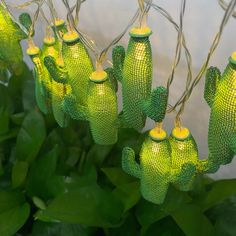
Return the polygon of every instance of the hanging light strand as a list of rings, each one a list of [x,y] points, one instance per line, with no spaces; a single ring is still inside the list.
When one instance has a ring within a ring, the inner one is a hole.
[[[132,26],[134,22],[135,22],[139,15],[139,10],[137,10],[135,14],[128,24],[122,32],[121,34],[120,34],[112,40],[112,42],[108,44],[108,46],[102,50],[98,59],[98,62],[102,64],[106,60],[106,56],[108,52],[111,47],[118,43],[125,34],[130,27],[131,26]]]
[[[188,70],[187,75],[186,87],[185,91],[181,97],[184,95],[187,89],[190,85],[192,80],[192,57],[190,52],[187,46],[184,33],[182,31],[182,45],[184,49],[187,66]],[[153,3],[149,3],[146,1],[151,7],[157,11],[173,25],[175,29],[178,33],[178,35],[180,34],[179,32],[181,31],[179,26],[178,25],[167,11],[161,7]],[[167,84],[171,84],[172,83],[171,81],[173,77],[174,79],[175,67],[175,62],[173,66],[172,65],[172,70],[170,76],[169,75]],[[168,110],[172,109],[172,105],[170,104],[168,104]],[[181,43],[177,42],[177,45]],[[175,111],[175,109],[171,110],[174,111]],[[180,8],[183,9],[183,7]],[[178,38],[179,40],[179,37]]]
[[[223,0],[218,0],[219,4],[222,8],[224,10],[226,10],[228,6],[228,4]],[[232,15],[235,19],[236,17],[236,11],[234,11]]]
[[[76,27],[75,20],[72,13],[73,12],[73,8],[70,8],[69,4],[67,0],[62,0],[67,9],[68,13],[68,17],[67,17],[69,21],[70,27],[72,27],[80,36],[81,41],[82,41],[87,48],[91,50],[95,57],[96,59],[98,56],[98,51],[95,44],[94,40],[91,39],[80,30]]]
[[[142,8],[142,4],[141,3],[141,8],[136,11],[134,16],[131,19],[128,24],[122,32],[117,37],[113,39],[111,43],[109,43],[107,47],[101,51],[100,55],[98,59],[98,61],[101,65],[106,59],[106,56],[110,48],[116,44],[121,40],[128,30],[134,23],[140,15],[140,12],[143,11],[143,13],[141,14],[147,15],[150,9],[150,5],[152,2],[152,0],[147,0],[148,4],[144,7],[144,10],[140,9]],[[143,0],[142,2],[144,2]]]
[[[183,41],[183,21],[185,9],[185,0],[181,0],[181,5],[180,18],[180,22],[178,32],[177,42],[174,61],[172,68],[172,70],[167,82],[167,88],[169,94],[170,85],[172,84],[174,77],[175,71],[180,61],[181,56],[181,52]]]
[[[191,95],[193,90],[197,85],[201,79],[207,68],[211,57],[219,44],[224,28],[226,25],[229,19],[233,13],[234,9],[236,5],[236,0],[231,0],[230,4],[229,4],[227,9],[222,20],[219,31],[216,35],[211,46],[207,56],[206,60],[203,64],[199,72],[193,81],[189,89],[183,97],[171,108],[169,112],[173,109],[174,109],[179,105],[181,104],[181,106],[177,114],[177,117],[181,117],[180,116],[183,112],[185,107],[185,103],[187,102]]]

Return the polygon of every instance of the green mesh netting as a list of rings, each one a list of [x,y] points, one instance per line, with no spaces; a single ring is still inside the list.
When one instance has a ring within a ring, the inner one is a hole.
[[[116,143],[117,139],[117,133],[118,129],[116,124],[118,115],[118,109],[117,98],[109,79],[105,80],[107,81],[101,82],[94,82],[90,81],[89,84],[87,102],[89,114],[89,119],[91,131],[95,142],[102,145],[108,145]]]
[[[217,168],[221,165],[227,164],[231,162],[236,151],[235,149],[236,145],[235,141],[236,123],[236,112],[235,114],[236,100],[235,94],[236,88],[236,66],[231,63],[229,63],[220,79],[217,84],[217,87],[214,99],[212,104],[209,124],[208,139],[209,156],[208,159],[210,165]],[[208,171],[211,172],[211,170]]]
[[[25,39],[27,36],[20,28],[11,18],[10,14],[9,13],[3,4],[4,3],[0,3],[0,20],[1,24],[0,31],[0,60],[4,61],[11,67],[13,71],[17,73],[18,72],[20,73],[22,58],[23,60],[22,48],[21,50],[20,40]]]
[[[217,87],[218,81],[220,78],[220,72],[218,68],[214,67],[210,67],[207,71],[206,76],[205,86],[204,93],[204,97],[209,106],[211,107],[214,100],[215,95]]]
[[[127,147],[123,149],[122,156],[122,167],[124,171],[133,176],[140,179],[141,183],[141,192],[143,197],[147,200],[156,204],[161,204],[164,202],[167,191],[170,183],[179,184],[182,186],[187,186],[191,183],[196,170],[195,165],[190,162],[186,162],[174,168],[172,164],[171,152],[172,152],[170,143],[168,139],[163,139],[158,141],[148,137],[144,142],[140,154],[140,164],[137,163],[135,159],[135,154],[132,149]]]
[[[76,40],[78,41],[70,43],[68,42],[63,42],[62,49],[62,54],[64,61],[66,67],[68,72],[69,78],[69,84],[71,85],[73,93],[77,98],[79,103],[82,105],[86,105],[87,101],[87,91],[89,79],[89,77],[93,71],[93,66],[90,58],[86,49],[80,40]]]
[[[19,20],[22,25],[29,31],[31,30],[32,22],[30,15],[27,13],[23,13],[19,16]],[[33,36],[32,34],[31,36]]]
[[[67,28],[66,24],[64,20],[60,20],[56,21],[55,25],[52,26],[53,32],[54,32],[54,36],[56,40],[55,47],[59,52],[62,48],[62,42],[63,41],[59,40],[59,37],[63,38],[63,36],[66,32],[67,34]]]
[[[47,114],[48,114],[49,110],[47,101],[44,96],[42,90],[43,90],[42,85],[42,76],[39,72],[36,66],[35,65],[34,71],[35,87],[35,94],[36,102],[38,107],[41,111],[42,113]]]
[[[51,85],[50,90],[51,88],[51,100],[52,110],[54,117],[56,121],[59,125],[61,127],[65,127],[67,126],[70,119],[68,115],[63,111],[62,107],[62,103],[66,95],[71,92],[71,90],[69,85],[57,82],[60,78],[56,78],[56,80],[52,79],[58,74],[51,73],[53,74],[48,74],[52,71],[49,69],[49,73],[48,71],[45,72],[45,77],[50,79]],[[42,60],[46,60],[44,59],[48,56],[55,58],[59,57],[58,56],[57,46],[56,42],[54,44],[50,45],[44,43],[43,47]],[[56,65],[52,65],[53,67]]]
[[[124,116],[128,124],[133,128],[139,130],[144,127],[146,118],[140,107],[141,100],[147,99],[150,94],[151,90],[152,78],[152,54],[150,42],[148,37],[131,37],[129,42],[127,51],[126,56],[124,61],[123,74],[122,86],[123,108]]]
[[[122,166],[123,170],[129,174],[141,179],[141,191],[142,195],[145,199],[154,203],[159,204],[163,203],[167,192],[170,180],[171,156],[171,150],[170,145],[168,140],[158,141],[160,142],[154,141],[150,138],[147,138],[144,142],[140,154],[140,166],[135,160],[135,154],[133,150],[129,148],[124,148],[122,158]]]
[[[172,152],[172,156],[171,161],[173,170],[174,169],[181,169],[183,165],[187,163],[191,163],[195,166],[197,166],[199,162],[197,145],[193,137],[190,135],[188,138],[181,140],[174,138],[176,137],[170,136],[169,140],[171,147]],[[174,184],[177,188],[183,191],[188,191],[192,189],[196,175],[193,175],[190,181],[186,182],[188,183],[184,185],[182,181],[176,181]]]
[[[142,109],[145,114],[150,118],[156,122],[162,122],[165,116],[167,107],[168,99],[168,93],[166,88],[161,86],[153,90],[149,98],[146,100],[142,102]]]
[[[123,67],[125,56],[125,50],[123,46],[119,45],[118,45],[114,47],[112,51],[112,57],[114,72],[117,80],[121,82],[122,82],[123,78]]]
[[[140,163],[142,171],[141,182],[141,192],[144,198],[157,204],[161,204],[164,200],[168,189],[169,183],[169,179],[171,164],[171,150],[169,142],[166,140],[159,142],[154,141],[147,137],[147,140],[143,143],[142,148],[140,154]]]

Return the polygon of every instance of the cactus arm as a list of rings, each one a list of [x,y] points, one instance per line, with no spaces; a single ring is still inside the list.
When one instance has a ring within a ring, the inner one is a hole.
[[[41,112],[45,114],[48,114],[48,106],[46,102],[46,100],[42,93],[42,86],[40,82],[40,78],[39,77],[40,75],[36,66],[33,71],[33,73],[35,81],[35,96],[37,105]]]
[[[198,161],[197,166],[197,172],[201,174],[212,173],[218,172],[217,171],[220,167],[220,165],[213,161],[212,160],[211,155],[209,155],[208,159],[200,160]]]
[[[181,184],[185,185],[191,180],[194,175],[196,171],[196,166],[192,163],[186,163],[182,165],[181,170],[175,169],[171,169],[170,178],[170,182],[174,183],[177,182]]]
[[[123,112],[120,112],[115,123],[115,126],[118,128],[131,128],[129,124],[127,124],[127,123],[124,116]]]
[[[32,24],[32,21],[30,15],[27,13],[22,13],[19,17],[19,21],[24,27],[28,32],[30,32]],[[32,29],[33,31],[31,36],[35,35],[34,34],[34,29]]]
[[[122,82],[123,72],[123,67],[125,56],[125,50],[123,46],[119,45],[117,46],[113,49],[112,54],[113,65],[115,77],[116,77],[118,81]]]
[[[81,120],[89,120],[89,115],[87,107],[83,106],[78,104],[77,101],[76,97],[72,94],[69,94],[64,97],[64,101],[62,103],[62,107],[64,112],[70,115],[72,119]]]
[[[113,68],[109,68],[105,69],[106,72],[107,73],[110,80],[110,82],[114,91],[117,92],[118,90],[118,84],[117,80],[115,76],[115,73]]]
[[[206,76],[205,86],[204,93],[204,97],[206,101],[209,106],[210,107],[211,107],[214,100],[215,94],[217,89],[217,85],[220,78],[221,74],[218,68],[214,67],[210,67],[207,71]]]
[[[134,149],[128,148],[130,147],[125,147],[122,152],[122,167],[125,172],[128,173],[128,174],[140,179],[141,177],[141,168],[139,164],[135,161],[135,154],[133,150]]]
[[[68,74],[66,70],[58,65],[56,62],[55,58],[54,58],[51,56],[46,56],[44,59],[44,64],[51,76],[57,83],[61,83],[66,84],[68,81]]]
[[[153,90],[149,98],[141,102],[141,107],[144,113],[150,118],[156,122],[162,122],[165,116],[167,107],[168,95],[167,89],[164,87],[161,86],[154,89]]]

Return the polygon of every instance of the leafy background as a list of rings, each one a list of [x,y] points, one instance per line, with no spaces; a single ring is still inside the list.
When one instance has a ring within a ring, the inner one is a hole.
[[[121,152],[124,146],[130,146],[138,153],[141,145],[146,134],[141,134],[131,129],[123,129],[119,131],[119,139],[116,145],[110,146],[101,146],[93,143],[87,122],[72,122],[67,129],[60,129],[51,116],[46,117],[41,114],[35,104],[34,95],[34,83],[31,72],[25,64],[22,76],[11,76],[1,71],[0,96],[0,236],[18,235],[41,236],[68,236],[109,235],[113,236],[136,235],[188,235],[192,236],[231,235],[236,235],[236,180],[221,180],[215,181],[207,177],[200,176],[197,180],[194,191],[188,193],[177,191],[174,187],[170,188],[164,204],[156,205],[146,201],[140,196],[138,181],[124,173],[121,168]]]
[[[113,236],[146,235],[176,236],[180,235],[199,236],[212,235],[221,236],[236,235],[236,179],[215,181],[205,176],[201,176],[197,179],[194,191],[186,193],[178,191],[171,186],[164,205],[155,205],[144,200],[140,195],[138,181],[124,173],[121,168],[121,152],[124,146],[130,146],[138,153],[141,145],[146,134],[140,134],[132,130],[123,129],[119,131],[119,142],[113,146],[100,146],[93,143],[87,122],[72,122],[68,128],[64,129],[59,128],[51,116],[46,117],[41,114],[35,104],[34,93],[34,84],[31,70],[24,64],[24,73],[19,76],[11,76],[2,71],[0,73],[0,236],[22,235],[37,236],[66,236],[109,235]],[[119,0],[101,0],[102,4],[95,0],[86,1],[81,11],[81,28],[95,39],[101,47],[105,47],[123,28],[137,7],[137,0],[130,0],[128,9],[126,4]],[[186,38],[189,43],[194,60],[194,72],[197,72],[206,55],[214,34],[218,29],[223,12],[216,1],[199,0],[187,5],[185,23]],[[154,32],[152,39],[152,43],[154,51],[155,76],[154,85],[165,82],[167,73],[170,69],[176,41],[176,36],[172,28],[159,16],[153,12],[150,16],[149,23]],[[207,155],[207,129],[209,110],[202,98],[203,82],[197,88],[186,110],[184,120],[186,125],[190,128],[197,140],[201,151],[201,156]],[[227,58],[232,53],[234,43],[235,21],[231,20],[226,30],[219,49],[214,56],[212,64],[224,68]],[[182,62],[177,73],[177,83],[173,87],[171,99],[175,100],[182,91],[186,68]],[[178,16],[178,1],[173,2],[160,0],[162,6],[171,12],[176,20]],[[40,45],[43,32],[42,21],[37,23],[36,43]],[[167,128],[171,129],[174,117],[167,117]],[[62,6],[58,5],[57,9],[62,17],[64,13]],[[127,45],[128,34],[120,43]],[[205,112],[196,112],[196,107],[200,110]],[[6,1],[15,4],[15,0]]]

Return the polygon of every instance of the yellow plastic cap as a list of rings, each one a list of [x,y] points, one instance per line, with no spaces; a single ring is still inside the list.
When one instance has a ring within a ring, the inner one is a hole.
[[[56,42],[54,37],[45,37],[43,40],[44,44],[48,45],[51,46],[49,45],[54,45],[55,43]]]
[[[26,53],[30,56],[34,56],[39,54],[40,53],[40,49],[38,47],[34,46],[35,47],[29,47],[26,52],[28,52]]]
[[[63,26],[61,25],[65,24],[65,21],[62,19],[58,19],[56,20],[55,21],[55,26],[58,27]]]
[[[232,53],[231,58],[235,61],[236,61],[236,51]]]
[[[184,127],[175,127],[172,131],[172,136],[177,139],[182,140],[184,140],[190,136],[190,132],[189,129],[188,129]]]
[[[67,42],[71,43],[77,41],[79,38],[79,36],[77,32],[75,31],[70,31],[72,32],[68,32],[63,35],[63,41],[66,42]]]
[[[91,74],[90,79],[91,81],[96,82],[102,82],[106,80],[108,76],[106,72],[103,70],[99,71],[96,71]]]
[[[151,130],[150,129],[149,136],[150,136],[152,140],[157,141],[161,141],[167,138],[167,135],[165,131],[161,128],[155,128]]]
[[[236,65],[236,51],[234,52],[233,52],[230,58],[229,59],[229,60],[232,64]]]
[[[147,37],[151,35],[152,33],[151,29],[148,27],[138,28],[140,27],[135,27],[131,29],[129,33],[130,33],[130,36],[135,37]]]

